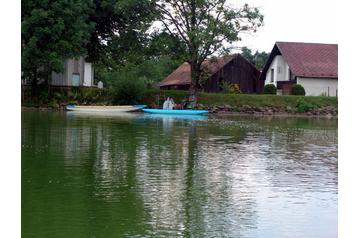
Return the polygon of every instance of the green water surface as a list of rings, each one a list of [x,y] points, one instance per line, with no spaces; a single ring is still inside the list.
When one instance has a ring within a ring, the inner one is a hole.
[[[108,115],[94,115],[70,113],[22,112],[22,237],[228,237],[337,237],[337,119],[226,117],[166,117],[140,114]]]

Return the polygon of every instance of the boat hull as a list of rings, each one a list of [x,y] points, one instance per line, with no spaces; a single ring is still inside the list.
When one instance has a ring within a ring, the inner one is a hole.
[[[69,105],[65,108],[69,111],[84,112],[109,113],[128,112],[139,110],[141,109],[141,107],[128,105],[129,106],[81,106],[73,105]]]
[[[200,115],[208,113],[208,111],[206,110],[173,110],[155,109],[143,109],[141,110],[147,113],[162,114],[180,115]]]

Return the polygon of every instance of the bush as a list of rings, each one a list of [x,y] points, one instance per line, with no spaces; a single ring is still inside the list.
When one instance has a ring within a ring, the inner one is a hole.
[[[146,86],[144,82],[142,80],[136,79],[128,78],[126,79],[121,79],[116,82],[114,86],[114,94],[113,103],[116,104],[126,104],[124,105],[133,104],[140,104],[142,100],[146,90]]]
[[[233,93],[234,89],[232,84],[231,83],[226,81],[222,81],[220,84],[220,88],[222,89],[222,93]]]
[[[317,108],[317,106],[309,102],[308,102],[302,98],[300,98],[297,102],[296,109],[297,107],[297,112],[303,113],[304,112],[312,111],[313,109]]]
[[[225,81],[222,81],[220,84],[221,89],[222,87],[222,93],[231,93],[229,94],[236,93],[241,93],[241,91],[239,85],[240,84],[233,84],[229,82]]]
[[[39,95],[38,98],[40,104],[44,104],[48,103],[50,98],[47,90],[42,90]]]
[[[99,89],[95,88],[82,88],[80,91],[80,93],[79,100],[84,103],[86,104],[93,103],[101,101],[103,101],[103,95],[104,90]]]
[[[62,101],[63,99],[64,98],[65,98],[63,94],[60,92],[54,92],[53,94],[53,98],[58,101]]]
[[[292,86],[291,93],[293,95],[305,95],[305,90],[303,86],[299,84],[296,84]]]
[[[264,94],[271,94],[276,95],[277,91],[277,89],[275,85],[273,84],[267,84],[266,86],[265,84],[264,90]]]

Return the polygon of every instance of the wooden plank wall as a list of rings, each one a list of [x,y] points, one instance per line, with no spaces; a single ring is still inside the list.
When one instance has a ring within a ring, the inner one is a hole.
[[[211,77],[207,81],[204,86],[204,91],[209,92],[221,92],[220,85],[220,81],[224,80],[233,84],[239,84],[242,93],[261,93],[263,87],[262,83],[258,80],[260,73],[256,68],[240,56],[238,56],[231,61],[222,68]]]

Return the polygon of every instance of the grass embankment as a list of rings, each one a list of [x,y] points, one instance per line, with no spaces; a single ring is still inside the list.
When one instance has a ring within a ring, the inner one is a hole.
[[[338,115],[338,97],[291,96],[264,95],[248,94],[232,94],[210,93],[198,93],[198,107],[201,109],[207,109],[213,112],[231,112],[272,114],[275,113],[291,113],[289,114],[303,113],[317,115],[327,114]],[[93,105],[112,105],[115,93],[111,90],[105,89],[101,90],[94,88],[75,88],[68,90],[53,90],[49,93],[45,92],[41,93],[38,97],[31,97],[31,95],[25,93],[22,105],[26,107],[50,108],[57,109],[63,109],[64,105],[71,103]],[[145,104],[151,107],[160,107],[167,96],[173,97],[174,101],[178,103],[188,98],[189,92],[178,90],[160,90],[155,89],[144,92],[143,99],[139,103]]]
[[[266,114],[277,113],[305,113],[317,115],[324,114],[328,114],[337,115],[338,111],[338,97],[308,96],[279,95],[235,94],[207,93],[199,93],[198,98],[199,108],[208,109],[213,112],[224,111],[230,111],[248,113],[262,113]],[[174,98],[175,102],[180,102],[188,96],[189,92],[187,91],[176,91],[170,90],[164,91],[155,90],[147,92],[144,102],[150,105],[150,102],[158,102],[158,93],[162,101],[166,96],[170,96]]]

